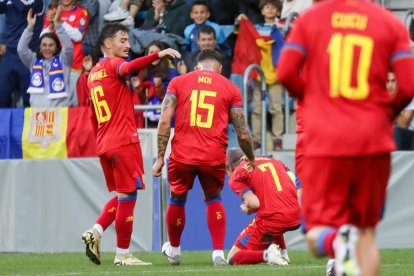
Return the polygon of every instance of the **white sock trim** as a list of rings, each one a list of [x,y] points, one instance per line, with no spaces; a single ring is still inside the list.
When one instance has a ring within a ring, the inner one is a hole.
[[[96,224],[93,226],[93,230],[94,228],[102,237],[103,232],[103,228],[100,224]]]
[[[116,250],[116,254],[125,254],[129,253],[129,248],[125,249],[119,248],[117,246]]]

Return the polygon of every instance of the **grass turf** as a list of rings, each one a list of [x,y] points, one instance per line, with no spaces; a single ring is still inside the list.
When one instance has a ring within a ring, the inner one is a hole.
[[[50,254],[28,253],[0,253],[0,275],[119,275],[130,274],[183,275],[192,275],[196,274],[211,275],[276,275],[325,275],[325,267],[327,259],[316,259],[311,257],[307,251],[290,251],[289,254],[292,263],[289,267],[271,266],[265,264],[240,266],[213,267],[211,259],[211,252],[205,251],[184,251],[182,254],[182,262],[180,266],[172,266],[168,265],[165,257],[160,253],[155,253],[141,252],[134,255],[146,261],[152,262],[153,266],[135,267],[117,267],[113,266],[114,253],[104,252],[102,255],[102,264],[98,266],[89,261],[83,253],[62,253]],[[394,250],[381,250],[381,256],[382,264],[381,275],[414,275],[414,249]]]

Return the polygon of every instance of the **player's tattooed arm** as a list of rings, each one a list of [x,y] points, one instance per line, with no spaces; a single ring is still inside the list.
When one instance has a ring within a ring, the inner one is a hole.
[[[167,94],[164,99],[162,104],[160,120],[159,120],[157,140],[158,150],[158,158],[164,158],[168,142],[170,137],[171,127],[171,122],[177,103],[177,99],[175,95]]]
[[[157,177],[162,175],[162,169],[164,165],[164,158],[166,150],[170,136],[171,126],[171,121],[176,107],[177,101],[176,96],[170,94],[166,94],[163,101],[161,110],[161,114],[158,126],[157,138],[158,152],[158,157],[155,163],[152,168],[152,174]]]
[[[252,138],[248,129],[247,126],[244,114],[242,108],[232,108],[230,111],[230,117],[236,132],[239,144],[241,149],[242,149],[246,156],[249,161],[249,162],[252,167],[252,169],[255,167],[253,147],[252,142]]]

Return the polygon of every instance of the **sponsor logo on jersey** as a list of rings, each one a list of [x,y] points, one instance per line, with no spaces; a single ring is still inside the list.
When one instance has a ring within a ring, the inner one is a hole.
[[[81,26],[85,25],[86,21],[86,19],[85,18],[81,18],[80,21],[80,25],[83,25]]]

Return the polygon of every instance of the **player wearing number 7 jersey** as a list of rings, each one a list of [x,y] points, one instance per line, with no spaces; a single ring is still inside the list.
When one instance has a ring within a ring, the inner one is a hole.
[[[213,243],[213,264],[218,265],[226,265],[223,251],[226,226],[226,214],[220,197],[224,182],[227,141],[228,139],[226,133],[230,117],[238,137],[239,143],[249,160],[250,168],[254,168],[255,164],[251,136],[247,128],[243,112],[240,92],[234,84],[220,74],[222,68],[220,55],[215,50],[203,50],[198,56],[197,70],[175,78],[170,83],[162,105],[161,115],[158,127],[158,158],[153,167],[153,176],[159,176],[164,163],[164,157],[170,134],[172,116],[176,111],[174,137],[172,141],[172,151],[168,168],[171,194],[166,216],[168,234],[170,242],[164,244],[163,251],[171,264],[180,264],[180,240],[185,224],[185,206],[188,192],[192,187],[196,175],[199,179],[204,192],[207,215],[207,221]]]
[[[131,92],[128,87],[126,78],[129,74],[135,73],[157,59],[167,56],[174,57],[180,57],[179,53],[171,48],[128,62],[124,60],[128,57],[130,46],[128,40],[128,30],[124,25],[116,24],[106,24],[100,35],[97,48],[101,49],[103,58],[91,69],[88,80],[88,87],[90,91],[93,105],[92,119],[97,128],[97,150],[109,191],[116,191],[117,195],[107,203],[93,228],[85,232],[82,237],[86,247],[86,254],[95,264],[100,264],[100,254],[99,247],[101,234],[114,222],[117,236],[117,253],[114,261],[114,265],[149,265],[150,263],[143,262],[130,254],[129,249],[133,227],[134,215],[134,208],[137,196],[137,189],[144,189],[143,174],[144,174],[142,156],[137,132],[134,119],[134,109]]]
[[[240,206],[242,211],[247,214],[257,213],[253,220],[240,234],[229,253],[228,258],[230,264],[254,264],[262,262],[266,262],[270,264],[287,265],[290,261],[288,256],[283,234],[288,231],[298,229],[300,225],[300,208],[296,190],[300,188],[300,183],[294,174],[281,162],[275,159],[269,158],[256,158],[256,169],[252,171],[247,170],[246,161],[242,161],[243,153],[239,148],[230,148],[227,153],[226,172],[230,177],[229,184],[232,190],[242,198],[243,204]]]
[[[303,100],[303,123],[306,133],[304,140],[304,166],[300,175],[303,187],[303,210],[307,241],[311,251],[315,256],[329,255],[336,258],[335,266],[337,275],[378,275],[380,264],[378,250],[375,244],[375,228],[382,215],[390,169],[390,151],[395,149],[392,133],[392,120],[412,98],[414,91],[414,61],[407,33],[402,23],[389,12],[372,2],[363,0],[327,0],[316,4],[299,18],[282,52],[278,68],[278,77],[290,94]],[[386,89],[387,72],[391,66],[398,83],[398,93],[393,97]]]

